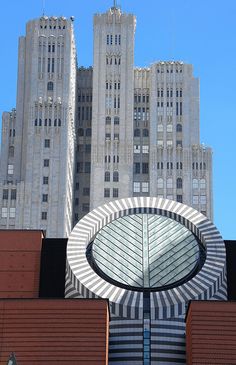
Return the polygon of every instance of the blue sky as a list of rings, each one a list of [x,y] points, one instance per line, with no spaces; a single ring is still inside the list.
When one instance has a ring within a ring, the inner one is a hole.
[[[214,222],[225,239],[236,239],[236,224],[234,206],[236,202],[236,155],[235,151],[236,139],[236,29],[235,24],[236,0],[227,0],[223,2],[219,0],[171,0],[167,1],[151,0],[117,0],[123,11],[134,13],[137,17],[136,43],[135,50],[135,66],[147,66],[154,61],[175,59],[194,64],[194,75],[200,78],[200,85],[201,97],[200,101],[201,119],[201,142],[212,147],[214,152],[213,158],[214,170]],[[65,1],[61,0],[17,0],[1,3],[1,11],[2,15],[0,24],[2,49],[0,61],[0,112],[9,110],[15,106],[16,94],[17,58],[18,37],[25,34],[25,23],[30,19],[38,17],[42,14],[42,5],[45,1],[45,14],[50,15],[56,15],[75,16],[75,30],[79,65],[87,66],[92,65],[92,37],[93,30],[92,21],[94,13],[106,11],[112,4],[114,0],[69,0]]]

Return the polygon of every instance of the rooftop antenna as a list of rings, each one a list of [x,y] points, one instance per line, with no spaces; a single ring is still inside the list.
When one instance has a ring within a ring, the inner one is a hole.
[[[42,13],[44,17],[45,14],[45,0],[42,0]]]

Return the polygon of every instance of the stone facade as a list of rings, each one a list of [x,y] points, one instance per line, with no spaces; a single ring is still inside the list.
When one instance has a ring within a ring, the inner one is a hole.
[[[193,75],[193,66],[182,62],[157,62],[146,68],[134,68],[134,40],[136,20],[134,15],[122,13],[119,8],[113,7],[104,14],[95,14],[94,19],[94,66],[88,69],[81,67],[76,70],[76,54],[73,30],[73,19],[43,17],[27,23],[26,36],[20,38],[18,62],[18,86],[16,110],[3,114],[0,181],[0,228],[16,228],[45,229],[48,237],[67,237],[75,223],[91,210],[104,203],[121,198],[141,196],[155,196],[179,201],[191,206],[213,219],[212,188],[212,150],[200,144],[199,119],[199,82]]]

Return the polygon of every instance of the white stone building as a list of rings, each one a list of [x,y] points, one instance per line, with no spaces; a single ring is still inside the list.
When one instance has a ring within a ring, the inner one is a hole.
[[[192,65],[176,61],[155,63],[146,68],[138,69],[134,67],[134,40],[136,20],[134,15],[122,13],[115,5],[104,14],[96,14],[94,18],[94,66],[88,69],[81,67],[76,71],[76,55],[73,31],[73,19],[43,17],[27,24],[26,37],[20,38],[19,53],[18,86],[16,111],[3,114],[0,184],[1,228],[40,228],[46,230],[48,237],[66,237],[76,222],[90,210],[112,200],[136,196],[156,196],[178,201],[194,207],[212,219],[213,215],[212,194],[212,150],[200,144],[199,119],[199,82],[193,75]],[[76,139],[76,153],[73,145]]]

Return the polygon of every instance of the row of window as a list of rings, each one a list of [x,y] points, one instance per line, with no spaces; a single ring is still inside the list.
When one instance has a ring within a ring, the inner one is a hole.
[[[111,189],[109,188],[105,188],[104,191],[104,197],[106,198],[110,198],[111,196]],[[114,198],[118,198],[119,196],[119,189],[117,188],[113,188],[112,191],[112,197]]]
[[[106,108],[112,108],[112,105],[116,110],[116,108],[119,109],[120,107],[120,96],[114,96],[114,98],[110,96],[106,96],[106,100],[105,102]]]
[[[183,114],[182,102],[176,102],[176,115],[179,116],[179,115],[182,116]],[[164,103],[163,102],[159,102],[158,100],[157,105],[158,108],[162,108],[164,107]],[[168,109],[169,107],[172,108],[173,106],[173,102],[168,102],[167,101],[166,106]]]
[[[178,170],[182,170],[183,168],[183,163],[181,162],[176,162],[176,169]],[[157,162],[157,168],[158,170],[162,170],[164,167],[164,163],[162,162]],[[173,168],[173,162],[168,162],[166,163],[166,167],[168,170],[172,170]]]
[[[83,128],[79,128],[78,131],[78,136],[80,137],[84,136],[91,137],[92,133],[92,129],[90,128],[88,128],[84,130]]]
[[[134,174],[140,174],[140,173],[144,174],[148,174],[149,172],[149,163],[145,162],[142,163],[136,162],[134,164]]]
[[[92,120],[92,107],[86,106],[88,107],[78,107],[78,118],[80,121],[87,120]]]
[[[82,144],[78,144],[80,145],[77,145],[77,151],[80,152],[90,153],[91,151],[91,144],[84,144],[86,145]]]
[[[199,179],[201,180],[195,179],[193,179],[192,184],[193,189],[205,189],[206,187],[206,180],[204,179]]]
[[[110,82],[106,81],[106,90],[112,90],[112,87],[113,83],[111,80]],[[120,82],[116,82],[115,80],[114,85],[114,90],[120,90]]]
[[[2,210],[1,214],[2,218],[15,218],[16,214],[16,208],[9,208],[9,211],[7,207],[3,207]]]
[[[206,170],[206,164],[204,161],[203,163],[193,162],[192,165],[192,169],[194,170],[198,170],[198,169],[202,170]]]
[[[133,192],[136,193],[140,193],[140,192],[144,193],[148,193],[149,191],[149,183],[147,182],[134,182],[133,185]]]
[[[162,147],[164,146],[164,141],[159,139],[157,141],[157,146]],[[176,140],[176,147],[178,147],[182,148],[182,140]],[[173,145],[173,141],[171,140],[167,140],[166,143],[167,147],[172,147]]]
[[[121,36],[119,33],[117,36],[117,34],[113,36],[113,34],[107,34],[107,38],[106,41],[107,45],[121,45]]]
[[[110,155],[106,155],[105,158],[105,163],[111,163],[111,156]],[[114,155],[113,158],[113,163],[119,163],[119,156],[118,155]]]
[[[110,182],[111,180],[111,173],[108,171],[106,171],[104,177],[104,181],[106,182]],[[113,182],[119,182],[119,173],[118,171],[114,171],[113,174]]]
[[[173,132],[173,125],[171,124],[167,124],[166,127],[166,131],[170,133]],[[158,132],[162,132],[164,131],[164,127],[163,124],[158,124],[157,126],[157,130]],[[183,128],[181,124],[178,123],[176,126],[176,132],[182,132]]]
[[[134,137],[140,137],[141,135],[141,130],[139,129],[134,129]],[[144,137],[148,137],[149,135],[149,130],[147,129],[142,129],[142,136]]]
[[[142,148],[142,153],[144,154],[148,154],[149,152],[149,145],[141,145],[143,146],[138,145],[134,145],[134,153],[137,154],[141,153],[141,146]]]
[[[47,119],[44,119],[44,126],[48,126],[51,127],[52,125],[52,121],[49,117],[49,119],[45,118]],[[36,126],[42,126],[43,124],[42,120],[41,118],[37,119],[36,117],[34,124]],[[61,119],[54,119],[53,126],[57,127],[55,126],[61,127]]]
[[[121,63],[121,59],[120,57],[110,56],[111,57],[106,57],[106,64],[109,65],[114,65],[112,64],[116,65],[120,65]]]
[[[16,189],[11,189],[10,192],[10,199],[12,200],[16,200]],[[8,200],[9,196],[9,190],[7,189],[3,189],[3,198],[4,200]]]
[[[164,97],[164,90],[162,89],[158,89],[157,92],[157,96],[160,97]],[[166,96],[169,97],[173,97],[173,90],[171,89],[167,89],[166,92]],[[176,97],[182,97],[182,89],[176,89],[176,94],[175,92]]]
[[[138,94],[134,94],[134,103],[149,103],[149,94],[145,94],[147,95],[143,94],[144,95]]]
[[[159,69],[158,67],[157,72],[158,73],[164,73],[166,70],[166,73],[174,73],[172,72],[178,73],[182,73],[182,69],[177,69],[179,68],[173,69],[174,68],[168,69],[169,68],[165,69],[163,68]]]
[[[144,120],[149,120],[149,108],[144,108],[144,107],[142,108],[134,108],[134,120],[141,120],[146,121]]]
[[[199,195],[201,196],[195,195],[193,197],[193,204],[198,204],[200,203],[201,205],[205,205],[207,202],[206,196],[204,195]]]
[[[162,178],[158,178],[157,181],[157,188],[162,189],[164,188],[164,179]],[[182,189],[183,187],[183,183],[182,178],[177,178],[176,181],[176,188],[178,189]],[[172,178],[168,178],[166,181],[166,185],[167,189],[172,189],[173,187],[173,180]]]
[[[80,162],[77,163],[76,172],[79,173],[90,173],[91,171],[91,163],[89,162],[84,162],[86,163]]]
[[[86,94],[82,93],[78,93],[78,102],[85,102],[89,103],[92,102],[92,93]]]
[[[66,28],[65,25],[61,26],[60,24],[59,26],[53,25],[48,25],[50,26],[44,25],[45,26],[41,25],[40,24],[40,29],[48,29],[46,28],[51,29],[65,29]]]
[[[15,129],[10,129],[9,132],[9,137],[15,137]]]
[[[109,140],[111,139],[111,133],[105,133],[105,138]],[[115,140],[119,140],[119,133],[114,133],[114,138]]]
[[[111,125],[111,121],[112,121],[111,117],[107,116],[105,120],[106,125]],[[119,125],[120,123],[120,118],[116,116],[114,118],[114,125]]]

